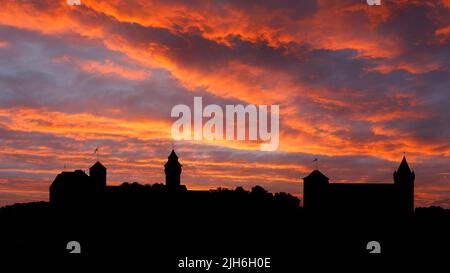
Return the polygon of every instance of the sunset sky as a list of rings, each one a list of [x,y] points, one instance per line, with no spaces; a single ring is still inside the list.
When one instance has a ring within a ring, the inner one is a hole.
[[[163,165],[172,148],[171,125],[176,120],[169,115],[175,104],[192,105],[194,96],[202,96],[204,104],[255,104],[280,105],[280,146],[276,152],[260,152],[258,143],[237,141],[175,141],[174,146],[183,166],[182,183],[191,189],[243,186],[248,189],[258,184],[273,192],[285,191],[302,198],[302,180],[315,166],[312,159],[319,158],[319,169],[334,182],[392,182],[392,175],[405,153],[416,174],[416,206],[438,205],[450,208],[450,0],[382,0],[382,6],[368,6],[365,0],[326,1],[322,0],[157,0],[81,0],[82,6],[68,6],[65,0],[0,0],[0,206],[20,202],[48,200],[48,187],[61,170],[87,169],[97,160],[93,150],[99,146],[101,162],[108,168],[108,184],[119,184],[125,182],[155,183],[164,181]]]

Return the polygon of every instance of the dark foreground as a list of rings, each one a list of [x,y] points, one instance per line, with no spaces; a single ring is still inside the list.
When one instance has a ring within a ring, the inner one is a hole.
[[[277,272],[297,270],[314,261],[339,261],[343,263],[365,260],[371,262],[384,260],[397,261],[403,256],[410,260],[415,258],[448,257],[449,252],[450,211],[434,207],[416,209],[415,216],[371,219],[364,217],[347,217],[308,215],[299,207],[268,207],[260,204],[256,207],[236,208],[184,204],[180,201],[161,203],[156,206],[142,208],[132,204],[119,208],[107,207],[64,209],[54,208],[45,202],[14,205],[0,209],[1,233],[0,237],[2,258],[53,257],[66,262],[90,261],[110,265],[125,263],[136,266],[141,265],[150,271],[157,268],[157,272]],[[381,254],[374,254],[366,249],[369,241],[380,242]],[[68,241],[78,241],[82,250],[80,254],[69,253]],[[206,271],[206,260],[211,264]],[[315,266],[326,266],[327,262]]]

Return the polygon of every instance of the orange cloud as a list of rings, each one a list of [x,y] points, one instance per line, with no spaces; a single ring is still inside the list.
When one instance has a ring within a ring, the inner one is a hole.
[[[110,74],[119,76],[127,79],[134,80],[142,80],[150,77],[150,73],[144,70],[135,70],[127,68],[107,59],[102,62],[95,61],[89,60],[80,60],[66,55],[61,57],[53,59],[57,62],[65,62],[70,63],[75,65],[85,72],[91,73]]]
[[[9,45],[10,44],[6,41],[4,41],[0,40],[0,48],[7,48]]]
[[[96,138],[100,136],[107,136],[114,139],[122,139],[134,137],[142,139],[165,138],[170,138],[170,125],[166,122],[148,119],[144,120],[134,120],[116,119],[84,113],[80,114],[71,114],[47,111],[43,109],[23,108],[19,109],[0,109],[0,126],[14,131],[52,133],[52,134],[70,137],[81,140],[85,139]]]
[[[269,37],[279,37],[266,27],[250,29],[239,28],[240,24],[232,30],[220,29],[226,23],[202,10],[192,13],[190,8],[177,5],[167,8],[164,4],[141,2],[124,5],[119,1],[100,2],[96,1],[84,1],[85,7],[68,7],[64,5],[54,5],[48,10],[40,10],[37,5],[21,6],[10,3],[6,6],[2,23],[37,30],[45,33],[76,32],[84,36],[102,39],[109,49],[120,51],[141,64],[150,67],[160,67],[168,70],[190,90],[202,87],[214,94],[226,98],[236,98],[256,104],[264,104],[276,101],[283,102],[289,101],[295,91],[310,97],[327,109],[352,108],[351,103],[303,92],[288,74],[255,66],[236,59],[230,60],[226,66],[218,66],[216,70],[210,71],[183,66],[173,58],[171,49],[157,43],[140,45],[127,40],[119,34],[107,35],[109,19],[97,15],[94,19],[95,12],[112,16],[120,21],[138,23],[149,26],[166,27],[176,34],[173,20],[180,20],[180,11],[185,11],[187,27],[192,22],[202,22],[209,27],[209,32],[201,34],[205,37],[214,36],[241,35],[244,39],[256,41],[257,36],[265,36],[257,31],[269,32]],[[376,17],[382,22],[391,16],[385,8],[376,11],[360,5],[338,9],[320,3],[321,8],[312,18],[297,22],[309,30],[306,41],[320,48],[337,49],[350,48],[358,50],[366,55],[387,57],[397,53],[395,42],[387,37],[370,37],[370,32],[366,32],[364,36],[354,35],[348,31],[348,13],[362,12],[371,16],[366,27],[368,31],[376,25]],[[364,151],[364,147],[356,145],[351,149],[337,147],[348,146],[351,142],[335,135],[333,127],[346,130],[324,122],[314,125],[310,122],[297,124],[287,120],[288,125],[303,132],[305,127],[320,128],[320,134],[313,130],[306,135],[282,139],[281,150],[317,152],[336,154],[347,154],[351,152]],[[106,59],[103,63],[91,61],[80,61],[76,63],[85,71],[99,73],[110,73],[133,79],[143,79],[145,72],[126,69]],[[396,111],[389,114],[375,114],[361,115],[357,118],[374,123],[385,121],[400,116],[420,118],[422,114],[412,112]],[[236,13],[236,17],[226,17],[229,20],[248,22],[249,18],[230,7],[226,7],[227,12]],[[286,39],[286,42],[297,41],[304,31],[300,28],[294,35],[287,35],[294,40]],[[150,9],[155,13],[163,8],[167,9],[155,17],[145,16]],[[6,14],[7,10],[19,14],[14,18]],[[307,140],[307,137],[314,134],[320,137],[314,140]],[[231,143],[230,146],[243,148],[249,146]],[[330,26],[324,18],[335,18]],[[79,135],[87,128],[77,128]],[[216,30],[223,34],[212,34]],[[332,145],[324,145],[318,143],[332,143]],[[263,86],[270,86],[267,91]],[[205,19],[207,13],[210,19]],[[89,135],[94,132],[84,132]],[[296,140],[302,140],[302,145]],[[115,135],[118,130],[113,130]]]
[[[364,72],[387,75],[400,69],[414,75],[443,69],[440,63],[432,60],[425,62],[412,56],[407,59],[398,60],[409,44],[401,38],[400,33],[385,33],[378,29],[409,5],[419,5],[424,1],[400,1],[377,8],[368,7],[364,2],[353,4],[342,2],[318,1],[318,8],[304,17],[298,17],[288,8],[249,7],[237,6],[228,4],[206,3],[201,6],[190,6],[181,2],[149,1],[104,1],[84,0],[81,7],[70,7],[63,1],[5,1],[0,12],[0,24],[35,31],[48,36],[81,35],[80,41],[103,43],[108,50],[130,57],[122,64],[107,58],[103,60],[81,59],[67,55],[53,60],[73,64],[87,73],[116,76],[131,80],[142,80],[150,76],[148,69],[158,68],[169,72],[172,77],[190,92],[208,92],[222,99],[232,99],[255,104],[281,104],[282,118],[280,151],[291,153],[326,154],[331,156],[348,155],[369,155],[388,160],[395,160],[405,151],[420,155],[450,155],[450,149],[446,143],[429,143],[388,123],[402,119],[414,121],[430,118],[430,114],[413,107],[421,105],[415,97],[360,100],[363,92],[357,88],[338,88],[340,74],[330,75],[342,68],[338,64],[361,60],[369,60],[373,66],[363,67]],[[17,132],[38,132],[67,137],[82,141],[104,138],[112,140],[137,139],[147,141],[170,140],[170,121],[151,119],[116,118],[85,113],[68,113],[31,108],[0,109],[0,127]],[[211,162],[207,164],[199,160],[185,160],[189,165],[199,168],[191,173],[201,176],[222,180],[249,181],[257,178],[286,183],[296,183],[292,175],[279,174],[292,169],[298,172],[306,172],[308,168],[299,164],[263,164],[242,166],[242,162]],[[161,160],[146,160],[127,162],[121,157],[111,155],[110,159],[118,175],[112,181],[117,182],[133,168],[139,179],[149,174],[141,168],[160,169]],[[258,150],[260,144],[252,142],[206,141],[199,143],[205,146],[219,146],[240,150]],[[313,71],[318,63],[331,66],[322,75],[301,71],[297,64],[310,64]],[[448,24],[436,21],[440,25],[433,33],[444,44],[449,34]],[[86,154],[73,152],[69,155],[59,155],[71,159],[76,166],[86,165]],[[315,63],[310,61],[309,51],[337,53],[331,57],[319,56]],[[352,123],[364,124],[366,136],[354,136]],[[25,155],[28,151],[10,147],[3,150],[9,156]],[[50,147],[37,147],[35,151],[39,156],[50,156],[54,153]],[[382,99],[410,102],[405,105],[382,106]],[[266,175],[244,173],[255,169],[263,169],[280,173]],[[356,54],[339,59],[340,50],[349,49]],[[345,79],[351,84],[361,79],[356,76]],[[0,48],[9,48],[9,42],[0,40]],[[21,172],[17,169],[5,168],[5,171]],[[323,84],[329,77],[332,84]],[[243,173],[231,173],[239,168]],[[447,0],[442,4],[450,6]]]

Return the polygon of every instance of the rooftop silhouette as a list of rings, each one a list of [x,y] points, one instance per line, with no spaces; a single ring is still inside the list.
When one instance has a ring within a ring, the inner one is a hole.
[[[135,182],[131,184],[126,182],[119,186],[107,185],[107,168],[98,160],[89,170],[89,176],[81,170],[70,172],[65,171],[57,175],[50,187],[50,203],[54,208],[66,210],[83,210],[104,207],[124,207],[133,206],[134,210],[149,210],[156,206],[161,206],[168,208],[183,203],[184,208],[203,210],[205,206],[222,210],[232,210],[236,213],[251,208],[256,209],[260,208],[291,207],[291,209],[297,209],[300,203],[299,199],[289,194],[283,193],[273,195],[259,186],[253,187],[251,192],[247,192],[241,186],[233,190],[219,188],[215,190],[188,190],[181,182],[182,165],[173,149],[164,165],[165,184],[142,185]]]
[[[414,211],[414,185],[415,173],[411,171],[405,157],[404,156],[398,168],[398,170],[394,171],[393,177],[394,183],[389,184],[385,183],[329,183],[329,178],[323,174],[319,170],[315,170],[309,175],[304,178],[304,205],[305,209],[318,213],[333,213],[352,214],[367,217],[393,215],[412,215]]]
[[[181,182],[182,165],[176,152],[172,149],[164,166],[165,184],[143,184],[126,182],[116,186],[107,184],[107,169],[100,161],[94,162],[87,175],[83,170],[64,171],[57,175],[50,187],[50,202],[19,204],[0,208],[0,219],[2,223],[0,254],[37,255],[33,247],[38,245],[42,254],[66,255],[66,243],[74,241],[81,243],[84,255],[111,257],[120,253],[121,257],[142,257],[142,261],[151,259],[151,268],[178,271],[173,260],[191,255],[209,256],[238,255],[250,256],[261,255],[272,257],[279,273],[284,268],[299,269],[298,257],[332,257],[354,255],[367,255],[366,244],[371,241],[381,242],[384,255],[394,255],[399,252],[409,255],[440,254],[443,246],[449,243],[450,211],[439,207],[419,208],[414,209],[414,186],[415,174],[409,167],[405,156],[393,176],[394,183],[367,184],[347,183],[330,183],[330,179],[319,170],[314,170],[304,178],[304,207],[300,206],[300,199],[290,194],[281,192],[274,194],[257,185],[248,190],[240,187],[233,189],[190,190]]]
[[[414,211],[414,185],[415,173],[410,169],[405,156],[393,175],[394,183],[330,183],[328,177],[318,170],[314,170],[304,178],[304,207],[306,211],[317,214],[331,214],[356,215],[368,217],[392,215],[412,215]],[[89,170],[89,175],[78,169],[73,172],[63,172],[58,175],[50,187],[50,202],[53,206],[61,208],[76,208],[84,206],[94,206],[107,203],[123,203],[135,198],[129,191],[127,184],[120,186],[108,186],[106,181],[107,169],[98,160]],[[137,198],[143,196],[150,199],[159,200],[169,194],[177,194],[179,199],[189,198],[189,204],[200,204],[204,205],[215,201],[211,199],[212,191],[189,191],[181,182],[182,165],[173,149],[164,165],[165,179],[165,184],[153,187],[135,187],[134,193]]]

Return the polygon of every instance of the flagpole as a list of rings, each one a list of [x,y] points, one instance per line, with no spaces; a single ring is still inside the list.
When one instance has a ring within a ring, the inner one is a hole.
[[[95,150],[94,151],[95,156],[96,154],[97,161],[99,161],[99,149],[97,146]]]

